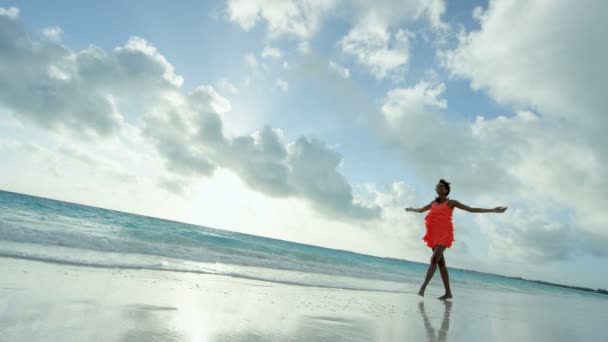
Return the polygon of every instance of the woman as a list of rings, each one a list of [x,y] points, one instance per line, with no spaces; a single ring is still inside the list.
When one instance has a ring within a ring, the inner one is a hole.
[[[438,298],[442,300],[453,298],[450,287],[449,281],[449,277],[444,255],[445,249],[451,247],[454,240],[453,236],[452,213],[454,208],[458,208],[469,212],[480,213],[502,213],[506,211],[507,207],[497,207],[493,209],[472,208],[455,200],[447,199],[450,192],[450,184],[442,178],[437,185],[436,190],[438,197],[433,201],[424,207],[417,209],[409,207],[404,210],[422,213],[430,209],[430,212],[425,216],[426,233],[423,239],[426,243],[428,247],[432,248],[433,252],[428,270],[424,282],[421,287],[418,294],[424,296],[425,289],[433,276],[438,265],[445,289],[445,294]]]

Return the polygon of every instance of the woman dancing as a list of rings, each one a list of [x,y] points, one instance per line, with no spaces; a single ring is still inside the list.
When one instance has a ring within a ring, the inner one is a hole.
[[[430,212],[425,216],[426,233],[423,239],[426,243],[428,247],[432,248],[433,252],[424,282],[421,287],[418,293],[420,296],[424,296],[425,289],[433,276],[438,265],[445,290],[445,294],[438,299],[444,300],[453,298],[450,287],[449,281],[449,277],[444,254],[445,249],[451,247],[453,240],[454,242],[452,219],[453,208],[458,208],[469,212],[478,213],[502,213],[506,211],[508,207],[498,207],[491,209],[473,208],[451,199],[447,197],[450,192],[450,184],[442,178],[436,187],[437,198],[427,205],[421,208],[417,209],[409,207],[404,210],[422,213],[430,209]]]

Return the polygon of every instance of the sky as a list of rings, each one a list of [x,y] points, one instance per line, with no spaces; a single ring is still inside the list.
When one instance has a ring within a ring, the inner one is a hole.
[[[451,198],[476,208],[510,207],[504,214],[478,214],[454,210],[455,242],[445,255],[448,266],[594,288],[607,288],[608,200],[602,190],[608,189],[605,87],[608,77],[608,47],[605,42],[607,1],[558,1],[330,0],[114,1],[94,2],[0,1],[0,189],[202,225],[222,229],[386,257],[428,262],[430,252],[421,239],[424,234],[424,214],[404,212],[405,207],[422,207],[434,199],[434,186],[441,177],[452,183]]]

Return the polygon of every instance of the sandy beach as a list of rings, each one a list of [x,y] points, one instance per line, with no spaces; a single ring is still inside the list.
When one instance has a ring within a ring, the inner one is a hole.
[[[608,317],[605,300],[595,300],[584,297],[564,300],[559,297],[532,295],[522,293],[476,292],[473,288],[454,287],[456,298],[450,302],[443,302],[433,298],[441,294],[437,283],[432,283],[424,300],[414,293],[395,293],[333,289],[289,285],[212,275],[143,270],[124,270],[62,265],[10,258],[0,258],[3,275],[0,281],[0,341],[479,341],[570,341],[574,340],[601,341],[600,332],[594,332]]]

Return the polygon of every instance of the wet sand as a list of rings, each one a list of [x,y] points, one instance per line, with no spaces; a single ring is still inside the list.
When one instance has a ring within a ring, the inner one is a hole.
[[[63,265],[0,257],[0,268],[3,272],[0,282],[0,341],[388,341],[570,341],[574,340],[603,341],[605,336],[599,329],[608,319],[608,300],[586,296],[551,294],[546,295],[476,290],[471,287],[454,285],[455,300],[446,302],[434,299],[443,293],[435,280],[427,290],[427,297],[421,299],[415,292],[397,293],[346,290],[289,285],[221,276],[144,270],[120,270]]]

